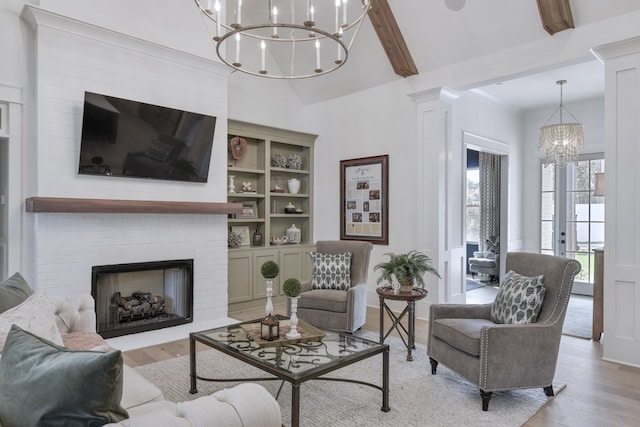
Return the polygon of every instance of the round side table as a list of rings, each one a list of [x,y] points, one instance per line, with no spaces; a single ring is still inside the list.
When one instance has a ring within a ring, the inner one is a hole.
[[[380,344],[383,344],[385,340],[394,329],[398,332],[403,342],[407,348],[407,361],[413,361],[412,350],[415,349],[415,302],[426,297],[428,292],[424,289],[414,288],[409,292],[397,292],[396,294],[391,286],[385,286],[376,288],[380,303]],[[401,301],[405,301],[407,304],[403,311],[397,317],[386,304],[386,300]],[[385,310],[390,317],[393,323],[386,333],[384,331],[384,314]],[[404,318],[406,314],[408,317],[408,331],[400,321]],[[405,334],[407,338],[405,341]]]

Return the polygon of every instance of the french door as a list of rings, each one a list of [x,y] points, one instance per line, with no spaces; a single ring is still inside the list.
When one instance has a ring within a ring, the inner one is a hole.
[[[569,164],[565,167],[542,166],[541,199],[541,227],[540,252],[577,259],[583,268],[575,280],[574,293],[592,295],[594,275],[593,271],[594,257],[593,249],[604,248],[604,196],[594,196],[596,173],[604,173],[604,159],[602,153],[581,156],[577,164]]]

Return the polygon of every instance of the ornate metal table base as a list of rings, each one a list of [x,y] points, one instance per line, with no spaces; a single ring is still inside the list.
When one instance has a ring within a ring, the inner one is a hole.
[[[292,389],[291,414],[291,426],[300,426],[300,385],[309,380],[339,381],[374,387],[382,392],[382,411],[389,412],[389,346],[348,335],[330,332],[321,340],[269,347],[261,347],[248,337],[241,324],[190,334],[190,394],[197,394],[197,380],[220,382],[237,382],[278,380],[290,382]],[[261,378],[208,378],[197,375],[196,366],[196,342],[199,342],[258,368],[272,376]],[[353,379],[322,377],[326,374],[380,353],[382,353],[382,385]],[[281,385],[276,399],[280,396]]]

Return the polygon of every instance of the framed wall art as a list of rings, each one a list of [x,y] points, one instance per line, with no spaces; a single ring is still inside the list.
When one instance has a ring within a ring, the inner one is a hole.
[[[388,155],[377,156],[340,161],[340,198],[341,214],[340,236],[341,240],[358,240],[369,241],[375,244],[388,244]]]
[[[245,201],[241,204],[243,205],[241,213],[235,214],[235,218],[244,219],[251,219],[258,218],[257,201]]]

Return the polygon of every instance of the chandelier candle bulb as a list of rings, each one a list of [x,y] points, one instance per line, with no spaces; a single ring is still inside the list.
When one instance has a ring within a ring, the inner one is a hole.
[[[272,10],[272,22],[274,25],[277,24],[277,20],[278,12],[277,7],[274,6]],[[277,26],[274,26],[273,29],[273,33],[272,37],[274,38],[278,38],[278,31]]]
[[[220,40],[221,30],[221,20],[220,14],[221,6],[219,0],[216,0],[214,7],[216,14],[216,37],[213,39],[217,39],[216,41]]]
[[[241,37],[239,33],[238,32],[235,36],[236,43],[235,58],[235,62],[233,65],[237,67],[241,66],[240,59],[240,45]]]
[[[347,25],[347,0],[342,0],[343,2],[343,27],[346,27]]]
[[[240,27],[241,25],[241,12],[242,0],[237,0],[236,9],[236,23],[237,27]]]
[[[337,58],[334,62],[337,64],[341,64],[342,62],[342,47],[338,42],[337,47]],[[342,35],[342,27],[339,32],[339,37],[343,36]]]
[[[244,3],[240,0],[193,0],[203,17],[209,38],[215,45],[215,53],[222,62],[235,70],[256,76],[278,79],[298,79],[319,76],[335,71],[347,62],[351,48],[362,24],[372,7],[371,0],[350,1],[346,0],[303,1],[290,0],[290,8],[281,0]],[[326,52],[321,53],[315,42],[323,38],[322,47]],[[266,55],[267,48],[270,55],[270,67],[267,72]],[[240,35],[243,43],[244,57],[240,58]],[[321,55],[325,56],[323,65]],[[333,46],[339,49],[337,53]]]
[[[315,41],[316,53],[316,72],[321,72],[320,61],[320,41],[318,40]]]

